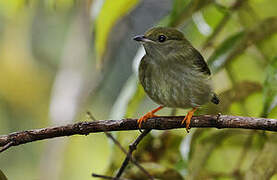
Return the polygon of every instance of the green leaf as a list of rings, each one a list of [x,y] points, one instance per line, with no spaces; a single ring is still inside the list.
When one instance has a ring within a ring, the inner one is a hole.
[[[105,52],[108,36],[112,28],[118,20],[122,17],[134,7],[139,1],[137,0],[106,0],[96,20],[95,25],[95,32],[96,30],[95,39],[95,45],[97,56],[98,63],[100,63]]]
[[[236,49],[237,46],[240,42],[244,36],[246,34],[243,32],[239,32],[237,33],[232,35],[222,42],[220,46],[216,49],[212,56],[209,58],[208,63],[209,67],[210,67],[212,72],[215,73],[219,71],[225,64],[228,59],[228,58],[232,52]]]
[[[0,170],[0,180],[8,180],[4,173]]]
[[[146,94],[145,93],[143,88],[139,83],[136,90],[136,91],[131,99],[129,100],[128,105],[126,112],[126,117],[132,117],[137,110],[141,102],[145,97]]]
[[[269,64],[266,70],[266,78],[264,82],[264,101],[263,116],[266,117],[267,117],[270,112],[277,106],[277,57],[275,57],[272,62],[273,63]]]
[[[0,1],[0,10],[1,14],[2,14],[8,17],[11,17],[15,15],[19,12],[24,9],[25,4],[26,4],[24,0],[14,0],[12,1]]]
[[[184,0],[175,0],[173,3],[173,7],[171,13],[170,11],[169,19],[170,17],[169,21],[169,25],[170,24],[176,20],[174,19],[177,19],[180,15],[188,3],[190,1]]]
[[[181,24],[186,20],[190,18],[191,18],[192,14],[197,11],[206,6],[212,2],[212,0],[192,0],[188,3],[184,0],[175,0],[173,5],[173,9],[170,15],[168,26],[175,27],[179,26]]]
[[[271,17],[266,19],[253,28],[248,31],[243,31],[235,34],[230,37],[223,42],[208,60],[209,67],[211,68],[212,72],[216,73],[217,72],[233,59],[235,58],[246,50],[246,48],[250,46],[250,45],[257,44],[261,42],[273,34],[277,32],[277,17]]]

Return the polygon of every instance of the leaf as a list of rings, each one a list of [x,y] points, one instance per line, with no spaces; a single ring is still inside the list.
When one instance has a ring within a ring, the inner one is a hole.
[[[228,59],[228,58],[232,52],[233,51],[235,50],[237,46],[240,42],[244,36],[246,34],[243,32],[239,32],[235,34],[234,34],[226,39],[221,44],[215,51],[209,59],[208,62],[208,64],[212,72],[215,73],[222,68]]]
[[[100,63],[102,59],[105,52],[106,44],[107,44],[108,36],[112,28],[118,20],[118,19],[122,17],[132,8],[140,1],[136,0],[115,0],[117,1],[111,0],[106,0],[96,20],[95,25],[95,32],[96,30],[95,39],[95,47],[97,55],[98,64]]]
[[[257,44],[273,34],[277,32],[277,17],[271,17],[266,19],[253,28],[247,31],[242,31],[233,35],[225,40],[212,55],[208,60],[208,64],[214,74],[217,72],[233,59],[235,58],[246,50],[246,48],[250,46],[250,45]]]
[[[4,173],[0,170],[0,180],[8,180]]]
[[[211,34],[212,33],[212,29],[210,25],[208,24],[203,15],[201,11],[197,11],[199,12],[194,13],[192,17],[193,20],[199,32],[203,35],[207,36]]]
[[[184,9],[187,5],[189,1],[185,0],[175,0],[173,3],[173,8],[171,12],[170,11],[169,19],[169,23],[167,24],[172,24],[170,23],[174,22],[174,20],[178,18]]]
[[[267,117],[270,112],[277,106],[277,57],[275,57],[272,62],[273,63],[269,64],[266,70],[266,78],[264,82],[264,93],[263,91],[264,96],[264,100],[263,117]]]
[[[132,117],[137,110],[139,105],[140,105],[141,102],[144,98],[146,94],[145,93],[143,87],[139,84],[137,87],[136,91],[133,96],[132,99],[129,100],[128,105],[126,112],[126,117]]]
[[[190,18],[191,18],[192,14],[197,11],[206,6],[212,2],[212,0],[191,0],[190,3],[185,3],[188,1],[182,0],[175,0],[173,5],[173,9],[170,15],[168,26],[175,27],[179,26],[181,24],[186,20]]]
[[[26,4],[24,0],[19,0],[5,1],[1,0],[3,1],[0,1],[0,11],[2,16],[2,14],[9,17],[16,15],[19,12],[24,9],[25,4]]]

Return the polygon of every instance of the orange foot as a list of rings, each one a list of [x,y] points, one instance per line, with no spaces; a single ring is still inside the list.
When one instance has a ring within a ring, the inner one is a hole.
[[[183,120],[181,124],[185,124],[183,123],[186,122],[186,130],[188,134],[189,132],[190,126],[189,128],[190,124],[190,122],[192,117],[194,113],[197,109],[198,108],[194,108],[190,111],[189,111]]]
[[[147,113],[143,116],[137,120],[137,121],[139,128],[140,129],[141,129],[142,123],[142,122],[146,122],[146,120],[153,117],[157,117],[157,116],[153,114],[155,113],[161,109],[163,108],[163,106],[159,106],[159,107]]]

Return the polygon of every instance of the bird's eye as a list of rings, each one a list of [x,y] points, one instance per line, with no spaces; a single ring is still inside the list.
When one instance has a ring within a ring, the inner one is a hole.
[[[160,42],[164,42],[166,40],[166,36],[162,35],[159,35],[158,40]]]

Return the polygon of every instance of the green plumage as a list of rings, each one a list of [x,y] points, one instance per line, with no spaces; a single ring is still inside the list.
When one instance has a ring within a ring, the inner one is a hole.
[[[201,54],[186,40],[183,33],[173,28],[156,27],[158,28],[153,28],[148,31],[142,36],[138,36],[133,39],[142,42],[146,52],[146,54],[142,59],[139,68],[139,79],[145,91],[150,98],[157,103],[163,106],[170,107],[186,108],[197,107],[211,101],[216,104],[218,104],[219,100],[213,92],[210,83],[209,77],[211,73]]]

